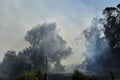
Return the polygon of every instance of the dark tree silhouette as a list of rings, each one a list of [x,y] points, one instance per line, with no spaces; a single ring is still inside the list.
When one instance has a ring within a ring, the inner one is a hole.
[[[109,7],[105,8],[104,12],[103,10],[103,15],[104,13],[106,23],[104,25],[105,30],[105,34],[109,41],[111,49],[112,49],[113,53],[119,55],[120,53],[120,5],[119,3],[117,7]]]

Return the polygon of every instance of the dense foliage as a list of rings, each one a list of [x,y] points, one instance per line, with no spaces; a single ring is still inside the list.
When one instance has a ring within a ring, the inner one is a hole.
[[[105,11],[104,9],[103,13],[105,17],[104,19],[105,21],[104,27],[105,29],[105,34],[108,39],[113,53],[119,55],[120,51],[120,4],[118,4],[117,7],[109,7],[105,8]]]

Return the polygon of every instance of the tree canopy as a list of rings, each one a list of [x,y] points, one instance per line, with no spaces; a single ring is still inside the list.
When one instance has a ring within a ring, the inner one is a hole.
[[[103,14],[105,17],[105,22],[104,26],[105,30],[105,34],[109,41],[110,45],[111,48],[113,53],[116,54],[120,54],[120,4],[118,4],[117,7],[108,7],[104,9]]]

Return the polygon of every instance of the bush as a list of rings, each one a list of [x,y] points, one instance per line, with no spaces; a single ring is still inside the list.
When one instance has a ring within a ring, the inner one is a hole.
[[[40,70],[36,72],[34,71],[25,71],[18,76],[17,79],[18,80],[48,80],[47,74]]]
[[[72,76],[72,80],[96,80],[94,77],[85,75],[84,73],[80,72],[77,70],[75,70]]]
[[[34,71],[26,71],[22,73],[17,77],[17,80],[37,80],[35,75],[36,75]]]
[[[48,78],[47,74],[40,70],[36,72],[36,76],[38,79],[39,80],[48,80]]]

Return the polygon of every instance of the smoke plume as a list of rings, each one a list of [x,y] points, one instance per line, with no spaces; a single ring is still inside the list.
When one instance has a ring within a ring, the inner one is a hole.
[[[3,78],[8,79],[6,80],[12,79],[20,73],[27,70],[39,70],[41,69],[48,72],[54,72],[58,73],[60,72],[64,72],[64,68],[61,64],[61,59],[64,59],[72,53],[70,47],[66,47],[66,43],[58,34],[56,30],[56,25],[55,23],[51,23],[49,24],[45,23],[45,24],[34,26],[31,30],[27,32],[27,34],[25,38],[25,40],[29,42],[30,46],[17,53],[13,50],[11,50],[7,51],[3,60],[1,64],[0,65],[0,74]],[[54,66],[51,66],[52,65]]]
[[[104,67],[102,67],[106,64],[105,61],[111,56],[111,52],[108,40],[107,39],[104,34],[104,29],[103,29],[101,24],[100,24],[98,19],[96,17],[94,20],[93,18],[92,24],[90,28],[84,31],[86,39],[86,43],[87,41],[86,46],[87,50],[86,54],[87,70],[92,71],[99,71],[104,70]]]

